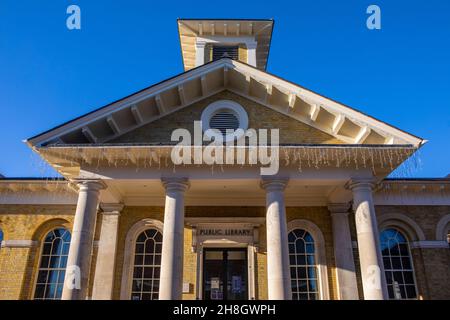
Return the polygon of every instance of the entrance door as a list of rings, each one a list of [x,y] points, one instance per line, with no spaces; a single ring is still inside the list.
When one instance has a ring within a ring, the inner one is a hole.
[[[203,300],[248,300],[248,284],[247,277],[248,273],[247,264],[247,249],[231,249],[205,248],[203,256]]]

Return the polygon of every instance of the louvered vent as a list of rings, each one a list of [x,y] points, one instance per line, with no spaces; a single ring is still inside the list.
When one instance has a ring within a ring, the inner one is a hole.
[[[238,54],[238,46],[214,46],[213,49],[213,61],[218,60],[225,57],[230,58],[236,60],[238,60],[239,55]]]
[[[235,114],[231,112],[224,110],[218,112],[211,117],[210,122],[209,124],[211,129],[218,129],[224,135],[226,135],[226,131],[227,129],[231,129],[235,130],[239,128],[239,121]]]

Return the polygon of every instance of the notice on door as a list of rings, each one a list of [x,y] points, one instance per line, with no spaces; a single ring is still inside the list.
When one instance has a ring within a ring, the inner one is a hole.
[[[240,294],[241,292],[242,283],[242,279],[241,276],[232,276],[232,293],[236,294]]]
[[[218,277],[214,277],[212,278],[211,279],[211,289],[219,289],[220,287],[220,279]]]

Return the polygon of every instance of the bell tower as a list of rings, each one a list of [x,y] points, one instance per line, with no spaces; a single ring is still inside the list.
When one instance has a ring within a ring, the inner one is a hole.
[[[240,61],[262,70],[266,68],[274,22],[273,20],[221,19],[178,19],[178,27],[184,67],[186,71],[212,61],[227,58]]]

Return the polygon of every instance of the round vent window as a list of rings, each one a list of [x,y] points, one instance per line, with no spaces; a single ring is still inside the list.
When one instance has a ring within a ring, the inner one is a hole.
[[[237,130],[239,127],[239,120],[236,115],[228,110],[220,110],[212,116],[210,120],[209,125],[211,129],[218,129],[225,137],[226,133],[226,130],[229,129]]]
[[[209,105],[203,112],[201,118],[203,131],[208,135],[207,129],[214,129],[219,130],[222,134],[225,142],[240,138],[240,135],[234,133],[232,134],[227,134],[227,130],[234,130],[242,129],[244,132],[248,127],[248,115],[242,106],[235,102],[227,100],[220,100]],[[241,136],[242,132],[240,132]]]

